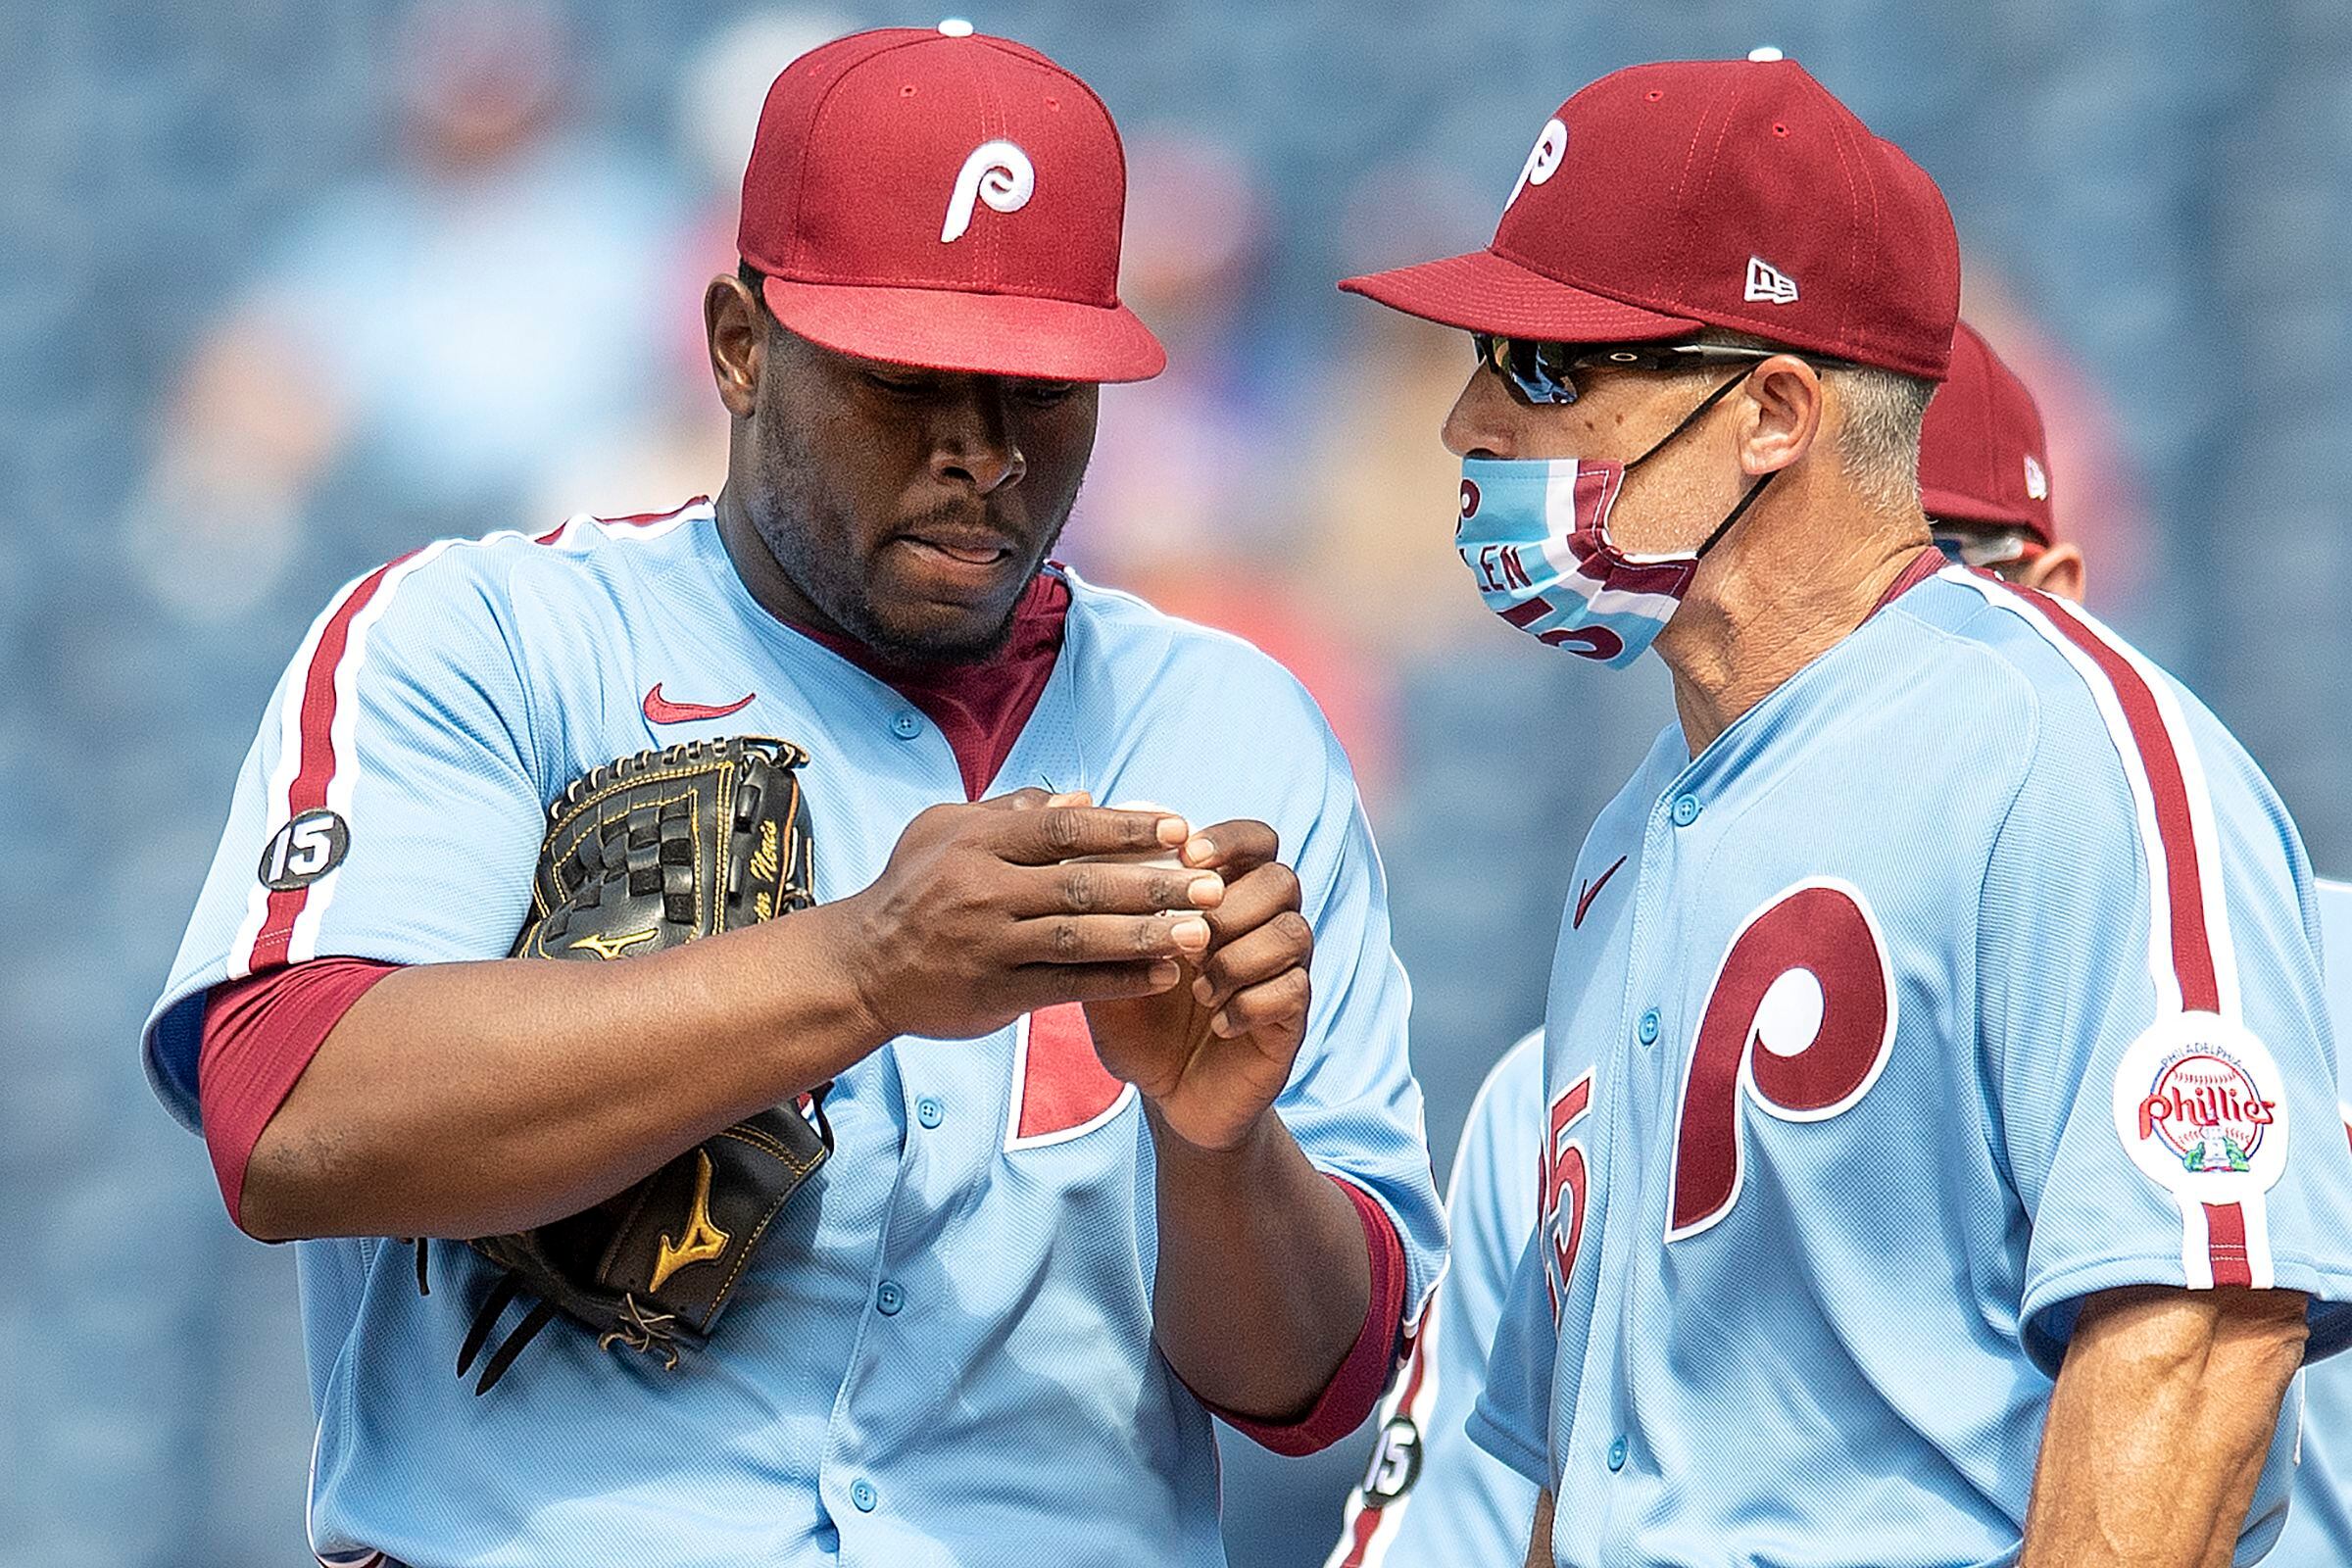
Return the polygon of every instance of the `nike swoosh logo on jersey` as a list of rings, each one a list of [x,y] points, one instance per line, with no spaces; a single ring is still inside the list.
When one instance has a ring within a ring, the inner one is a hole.
[[[747,694],[730,704],[714,705],[670,702],[662,696],[662,683],[659,682],[645,694],[642,710],[649,721],[658,724],[669,724],[724,717],[742,710],[756,699],[756,692]]]
[[[1599,877],[1582,890],[1576,905],[1571,929],[1580,929],[1592,901],[1614,874],[1630,857],[1622,855],[1618,860],[1601,873]]]

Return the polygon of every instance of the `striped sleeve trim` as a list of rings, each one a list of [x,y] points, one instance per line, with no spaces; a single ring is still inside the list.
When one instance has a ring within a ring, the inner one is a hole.
[[[391,562],[345,586],[314,622],[294,661],[302,678],[288,682],[274,716],[280,735],[277,762],[268,787],[268,814],[263,842],[271,845],[300,817],[324,810],[348,822],[354,796],[367,768],[358,734],[359,691],[372,630],[381,621],[401,585],[453,548],[526,536],[509,530],[477,541],[443,540]],[[271,889],[258,876],[226,958],[226,978],[232,981],[317,956],[319,927],[334,901],[342,870],[338,864],[310,882]],[[673,512],[617,518],[576,516],[533,541],[559,549],[612,538],[652,539],[711,514],[708,498],[699,497]]]
[[[2057,649],[2083,679],[2107,725],[2134,800],[2141,841],[2150,870],[2150,971],[2164,1011],[2209,1011],[2235,1018],[2239,1011],[2237,981],[2210,794],[2193,738],[2171,686],[2145,660],[2079,606],[1954,566],[1942,574],[1976,589],[1991,603],[2016,614]]]
[[[1345,1504],[1340,1540],[1327,1560],[1326,1568],[1379,1568],[1402,1527],[1410,1493],[1410,1482],[1421,1461],[1420,1447],[1436,1403],[1439,1380],[1436,1357],[1441,1313],[1434,1296],[1427,1305],[1397,1380],[1377,1412],[1378,1430],[1367,1471]]]
[[[279,712],[282,745],[270,788],[266,843],[271,842],[300,815],[348,804],[359,768],[352,751],[353,691],[365,660],[368,637],[400,581],[449,548],[443,543],[404,557],[357,580],[342,591],[315,623],[301,657],[304,679],[290,684]],[[228,978],[232,980],[314,956],[318,920],[332,902],[340,867],[311,883],[273,890],[257,878],[243,924],[229,954]]]
[[[2064,657],[2091,694],[2119,759],[2134,805],[2138,835],[2148,872],[2148,970],[2155,990],[2158,1021],[2184,1013],[2207,1013],[2241,1022],[2239,983],[2227,905],[2218,834],[2205,771],[2179,697],[2161,673],[2088,612],[2068,602],[1953,565],[1939,573],[2021,619]],[[2229,1285],[2269,1288],[2276,1278],[2263,1198],[2259,1191],[2238,1203],[2183,1202],[2182,1266],[2190,1289]]]
[[[1408,1334],[1406,1351],[1396,1378],[1376,1413],[1378,1424],[1375,1446],[1365,1474],[1345,1503],[1341,1533],[1324,1568],[1378,1568],[1399,1535],[1427,1448],[1440,1392],[1439,1343],[1442,1292],[1433,1288],[1417,1326]],[[1501,1208],[1499,1166],[1488,1150],[1484,1131],[1496,1115],[1533,1114],[1533,1106],[1519,1102],[1514,1068],[1528,1050],[1541,1054],[1544,1031],[1539,1027],[1517,1040],[1492,1067],[1472,1098],[1448,1185],[1447,1215],[1458,1216],[1466,1205]],[[1449,1269],[1471,1266],[1458,1251],[1448,1262]],[[1542,1172],[1538,1170],[1536,1207],[1541,1205]],[[1492,1344],[1479,1347],[1482,1364]],[[1507,1297],[1508,1274],[1498,1283]],[[1462,1435],[1447,1433],[1443,1440],[1455,1441]],[[1541,1095],[1541,1076],[1532,1085]]]

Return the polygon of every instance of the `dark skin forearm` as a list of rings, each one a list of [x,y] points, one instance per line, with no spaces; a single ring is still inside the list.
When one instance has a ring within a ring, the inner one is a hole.
[[[266,1239],[333,1235],[479,1236],[523,1229],[578,1210],[623,1189],[705,1137],[829,1079],[880,1044],[839,951],[845,922],[835,907],[817,907],[771,924],[614,964],[516,959],[419,966],[396,971],[368,990],[338,1022],[257,1145],[246,1173],[240,1220]]]
[[[1294,1422],[1311,1409],[1362,1331],[1370,1303],[1370,1260],[1362,1225],[1349,1199],[1314,1168],[1273,1108],[1302,1049],[1312,998],[1313,930],[1302,914],[1299,877],[1279,858],[1279,835],[1264,821],[1237,819],[1202,827],[1177,849],[1179,865],[1221,878],[1222,896],[1202,912],[1209,941],[1190,961],[1190,982],[1145,998],[1088,1005],[1088,1019],[1102,1062],[1141,1093],[1155,1147],[1158,1245],[1153,1302],[1155,1339],[1168,1362],[1198,1396],[1235,1414],[1271,1423]]]
[[[1348,1197],[1311,1165],[1279,1117],[1269,1108],[1245,1139],[1230,1150],[1204,1150],[1178,1137],[1153,1113],[1157,1165],[1158,1259],[1153,1298],[1156,1341],[1169,1363],[1195,1394],[1220,1407],[1262,1422],[1293,1422],[1307,1413],[1346,1358],[1370,1309],[1370,1263],[1362,1225]]]
[[[2227,1568],[2243,1525],[2290,1379],[2302,1360],[2307,1298],[2295,1292],[2231,1289],[2196,1292],[2146,1288],[2108,1292],[2086,1300],[2052,1397],[2025,1535],[2022,1568]]]
[[[382,979],[339,1020],[255,1147],[239,1217],[256,1236],[482,1236],[540,1225],[604,1200],[723,1127],[834,1077],[898,1034],[970,1039],[1054,1002],[1085,1002],[1105,1062],[1142,1087],[1158,1152],[1155,1335],[1170,1363],[1200,1396],[1242,1415],[1276,1421],[1305,1413],[1344,1360],[1369,1310],[1370,1259],[1352,1203],[1312,1167],[1271,1107],[1302,1039],[1311,935],[1297,912],[1298,888],[1263,823],[1221,823],[1200,838],[1164,814],[1098,810],[1030,792],[1001,802],[929,810],[908,828],[882,878],[860,895],[748,929],[607,965],[524,959],[420,966]],[[1198,986],[1178,987],[1182,959],[1197,959]]]
[[[721,1128],[835,1077],[896,1035],[974,1039],[1045,1004],[1150,997],[1176,985],[1180,955],[1200,952],[1209,935],[1200,917],[1163,912],[1217,903],[1224,884],[1212,871],[1064,862],[1090,855],[1152,852],[1187,831],[1180,819],[1134,812],[1044,808],[1042,791],[976,805],[934,808],[909,824],[881,878],[860,894],[754,927],[608,964],[522,959],[415,966],[380,980],[339,1019],[259,1140],[246,1170],[239,1219],[256,1236],[484,1236],[546,1223],[612,1196]]]

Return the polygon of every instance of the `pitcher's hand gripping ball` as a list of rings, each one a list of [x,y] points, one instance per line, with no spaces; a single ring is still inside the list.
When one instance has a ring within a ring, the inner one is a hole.
[[[533,913],[513,950],[515,956],[607,962],[650,953],[807,907],[811,902],[810,838],[797,771],[808,757],[792,743],[756,737],[693,742],[613,761],[577,780],[554,803],[534,885]],[[596,1333],[601,1347],[626,1346],[677,1367],[681,1348],[704,1345],[764,1230],[831,1150],[818,1105],[822,1089],[809,1098],[817,1125],[791,1105],[774,1108],[728,1127],[600,1205],[530,1230],[467,1243],[504,1271],[474,1317],[457,1363],[463,1377],[517,1293],[529,1292],[537,1301],[484,1362],[475,1390],[482,1394],[500,1379],[527,1344],[559,1313]],[[418,1247],[419,1286],[424,1287],[424,1249]]]

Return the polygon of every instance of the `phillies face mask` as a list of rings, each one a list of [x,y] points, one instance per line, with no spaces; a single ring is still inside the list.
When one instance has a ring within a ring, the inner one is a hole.
[[[1655,455],[1745,378],[1742,374],[1723,383],[1650,449],[1625,464],[1573,460],[1464,459],[1456,545],[1487,606],[1508,623],[1549,645],[1619,669],[1634,662],[1665,626],[1689,588],[1700,559],[1724,537],[1779,470],[1760,475],[1722,522],[1692,551],[1630,555],[1613,543],[1606,523],[1627,473]]]

